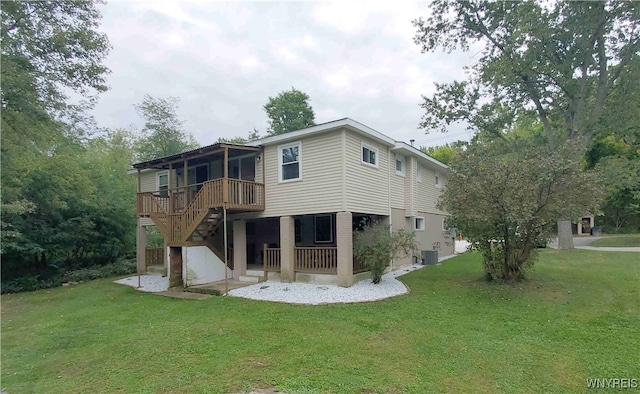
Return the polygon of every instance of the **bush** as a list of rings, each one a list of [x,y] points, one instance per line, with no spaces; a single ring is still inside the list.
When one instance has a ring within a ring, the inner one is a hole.
[[[390,232],[389,226],[375,222],[370,224],[363,223],[363,229],[359,231],[354,232],[354,257],[365,262],[365,264],[370,270],[373,283],[376,284],[380,282],[386,268],[393,259],[399,254],[408,255],[417,248],[415,240],[415,233],[402,230],[395,232]]]
[[[15,279],[1,283],[1,294],[10,293],[15,293],[57,287],[67,282],[81,282],[104,278],[131,274],[136,272],[136,263],[135,259],[121,258],[110,264],[100,266],[96,265],[88,268],[84,268],[67,272],[63,274],[52,278],[42,279],[37,276],[29,276]]]

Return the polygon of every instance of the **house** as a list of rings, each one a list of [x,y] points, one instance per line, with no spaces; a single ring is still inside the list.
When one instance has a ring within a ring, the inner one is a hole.
[[[236,280],[257,280],[252,276],[263,275],[289,282],[298,281],[349,286],[368,275],[363,264],[353,258],[353,231],[365,221],[381,221],[395,230],[415,230],[420,250],[438,250],[441,256],[454,253],[454,243],[445,227],[446,213],[435,207],[438,197],[447,181],[448,167],[408,144],[400,142],[349,118],[345,118],[277,136],[271,136],[242,145],[219,143],[186,152],[135,164],[133,168],[138,178],[137,212],[139,217],[137,237],[139,270],[144,270],[147,226],[156,226],[164,238],[166,255],[165,266],[171,285],[192,286],[232,278]],[[415,255],[393,261],[392,268],[412,263],[421,257],[418,250]]]

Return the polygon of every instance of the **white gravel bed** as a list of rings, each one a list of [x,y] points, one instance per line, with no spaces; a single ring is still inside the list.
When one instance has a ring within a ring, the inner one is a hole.
[[[140,282],[141,286],[142,287],[138,288],[138,275],[130,277],[121,279],[113,282],[115,283],[130,286],[136,288],[141,291],[148,292],[160,292],[168,290],[169,285],[169,281],[168,277],[162,277],[162,275],[140,275]]]
[[[267,301],[314,305],[324,304],[364,302],[384,299],[408,293],[407,287],[395,278],[426,266],[415,264],[385,274],[379,284],[374,285],[370,279],[363,280],[347,288],[330,285],[309,284],[301,283],[284,283],[271,280],[253,285],[229,291],[228,296]],[[140,275],[141,288],[138,288],[138,275],[114,281],[116,283],[130,286],[145,292],[160,292],[168,290],[169,284],[168,278],[160,275]],[[456,256],[452,255],[439,258],[440,262]]]
[[[382,281],[378,284],[372,284],[371,278],[361,281],[348,288],[339,287],[334,285],[325,285],[298,283],[284,283],[269,280],[258,284],[229,291],[229,296],[258,300],[313,305],[323,304],[363,302],[379,300],[405,294],[409,291],[405,285],[396,278],[409,272],[426,267],[418,263],[383,275]],[[440,257],[439,262],[454,256]]]

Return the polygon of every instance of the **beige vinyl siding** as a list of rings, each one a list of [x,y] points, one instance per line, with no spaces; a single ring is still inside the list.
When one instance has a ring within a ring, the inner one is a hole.
[[[157,184],[156,177],[157,171],[146,171],[140,173],[140,182],[141,188],[140,192],[153,192],[157,190]],[[137,176],[137,174],[133,176]]]
[[[258,216],[266,217],[296,215],[316,213],[335,212],[343,210],[342,163],[342,136],[340,130],[334,132],[326,133],[301,139],[301,172],[302,180],[279,182],[278,160],[280,144],[268,146],[264,150],[266,210]],[[281,145],[290,145],[289,141]]]
[[[407,175],[407,171],[408,163],[410,158],[405,157],[405,177],[400,176],[396,172],[395,165],[396,155],[393,153],[391,153],[389,159],[390,162],[389,166],[391,174],[390,179],[391,186],[390,195],[390,202],[391,208],[405,209],[405,182]]]
[[[438,250],[439,254],[439,257],[450,255],[454,253],[454,242],[442,229],[442,219],[446,217],[445,215],[427,213],[419,211],[416,216],[425,218],[425,231],[415,231],[416,237],[416,242],[418,245],[418,250]]]
[[[409,157],[407,160],[407,168],[405,182],[405,204],[404,206],[407,216],[414,216],[416,212],[416,203],[415,196],[417,192],[416,187],[415,175],[416,171],[416,161],[414,157]]]
[[[346,197],[346,211],[384,215],[389,215],[389,154],[386,146],[347,130],[345,143]],[[362,142],[378,149],[378,169],[362,162]]]
[[[439,214],[446,214],[445,212],[436,208],[436,203],[446,184],[446,180],[445,176],[442,172],[438,172],[441,187],[437,188],[435,184],[435,176],[436,172],[433,168],[423,167],[422,174],[422,182],[416,182],[416,191],[415,198],[417,211]]]

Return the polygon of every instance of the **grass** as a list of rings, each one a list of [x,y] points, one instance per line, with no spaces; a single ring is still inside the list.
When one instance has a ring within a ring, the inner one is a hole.
[[[601,247],[640,247],[640,234],[630,234],[628,235],[622,235],[608,236],[597,240],[590,244],[590,246]]]
[[[527,281],[516,285],[494,285],[483,282],[479,256],[471,253],[404,276],[411,294],[373,303],[318,306],[298,306],[217,296],[204,301],[176,300],[144,293],[103,280],[65,288],[2,296],[2,387],[11,393],[54,392],[228,393],[257,388],[271,388],[294,393],[553,392],[586,392],[586,379],[598,377],[640,378],[640,356],[637,350],[640,321],[640,267],[637,254],[578,250],[566,251],[545,250]]]

